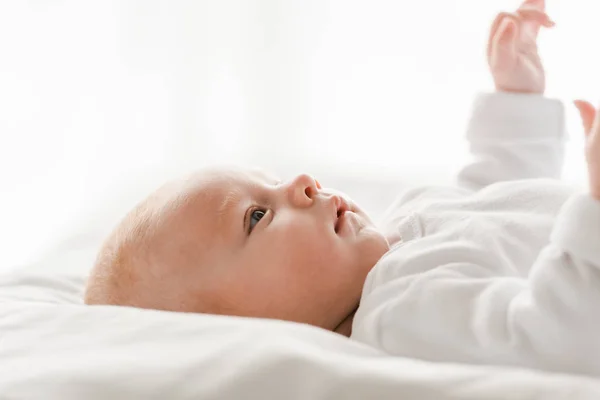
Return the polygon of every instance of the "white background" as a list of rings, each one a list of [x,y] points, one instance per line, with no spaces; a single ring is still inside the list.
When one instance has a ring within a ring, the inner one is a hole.
[[[0,0],[0,260],[3,266],[25,260],[53,241],[60,230],[77,219],[84,209],[102,208],[102,200],[114,182],[150,168],[177,164],[196,166],[218,162],[244,163],[270,168],[280,173],[307,172],[317,176],[333,170],[350,177],[393,179],[397,175],[412,177],[416,183],[426,174],[443,174],[456,169],[465,157],[464,130],[474,93],[492,88],[484,57],[489,25],[498,11],[516,9],[517,0],[214,0],[210,1],[104,0]],[[548,96],[569,100],[580,97],[596,102],[600,97],[599,0],[548,0],[548,11],[558,26],[542,34],[540,46],[548,72]],[[570,152],[564,175],[569,179],[584,180],[580,124],[569,104]]]

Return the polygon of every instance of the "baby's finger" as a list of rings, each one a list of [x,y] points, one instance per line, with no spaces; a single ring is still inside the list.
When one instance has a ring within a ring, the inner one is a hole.
[[[600,144],[600,112],[597,111],[594,107],[595,106],[590,105],[594,111],[595,115],[594,122],[593,122],[591,130],[587,133],[587,136],[591,138],[596,144],[596,149]]]
[[[526,0],[521,4],[520,8],[524,8],[529,7],[534,8],[541,11],[545,11],[546,6],[545,1],[546,0]]]
[[[580,114],[584,128],[585,134],[588,135],[592,130],[596,116],[596,111],[594,106],[590,103],[586,101],[582,100],[575,100],[574,103],[578,110]]]
[[[540,30],[542,26],[549,28],[553,27],[555,23],[551,21],[548,15],[538,10],[529,8],[530,9],[519,9],[516,14],[521,18],[522,22],[521,39],[524,43],[536,43]]]
[[[532,22],[536,22],[541,25],[547,27],[551,27],[555,26],[555,22],[550,19],[549,15],[541,11],[531,8],[521,8],[515,13],[520,17],[527,22],[531,21]]]
[[[492,47],[495,35],[501,22],[502,22],[504,18],[502,14],[505,14],[503,13],[497,15],[491,26],[489,35],[488,40],[487,50],[488,54],[488,60],[491,56],[492,52]]]
[[[520,20],[518,16],[512,13],[504,12],[499,13],[492,25],[488,42],[488,58],[492,57],[493,53],[496,52],[499,44],[508,44],[510,40],[514,40],[519,32]],[[514,43],[512,43],[513,47]]]

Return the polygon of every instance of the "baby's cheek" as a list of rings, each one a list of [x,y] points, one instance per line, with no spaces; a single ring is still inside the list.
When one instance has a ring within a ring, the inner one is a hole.
[[[322,229],[312,229],[308,226],[298,227],[297,235],[293,240],[295,257],[299,262],[297,266],[300,274],[309,275],[313,278],[325,278],[329,275],[333,274],[335,269],[343,262],[343,253],[342,253],[334,232],[328,232]]]

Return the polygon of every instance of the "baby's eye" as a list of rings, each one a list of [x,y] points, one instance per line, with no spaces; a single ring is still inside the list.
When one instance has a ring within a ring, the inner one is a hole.
[[[265,211],[263,210],[258,209],[251,212],[249,224],[249,233],[252,232],[252,231],[255,226],[265,215]]]

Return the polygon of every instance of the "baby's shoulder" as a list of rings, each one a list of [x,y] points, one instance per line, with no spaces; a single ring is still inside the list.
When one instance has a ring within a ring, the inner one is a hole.
[[[401,193],[387,210],[383,217],[383,221],[389,221],[393,219],[426,209],[430,206],[448,201],[455,201],[466,198],[474,193],[458,187],[442,186],[424,186],[409,188]]]
[[[432,213],[433,209],[440,208],[444,203],[451,202],[459,202],[473,194],[463,189],[454,187],[432,186],[418,187],[408,189],[400,194],[383,215],[379,223],[380,226],[388,237],[395,237],[401,227],[415,227],[418,214],[428,214]],[[404,237],[408,232],[402,232]]]

